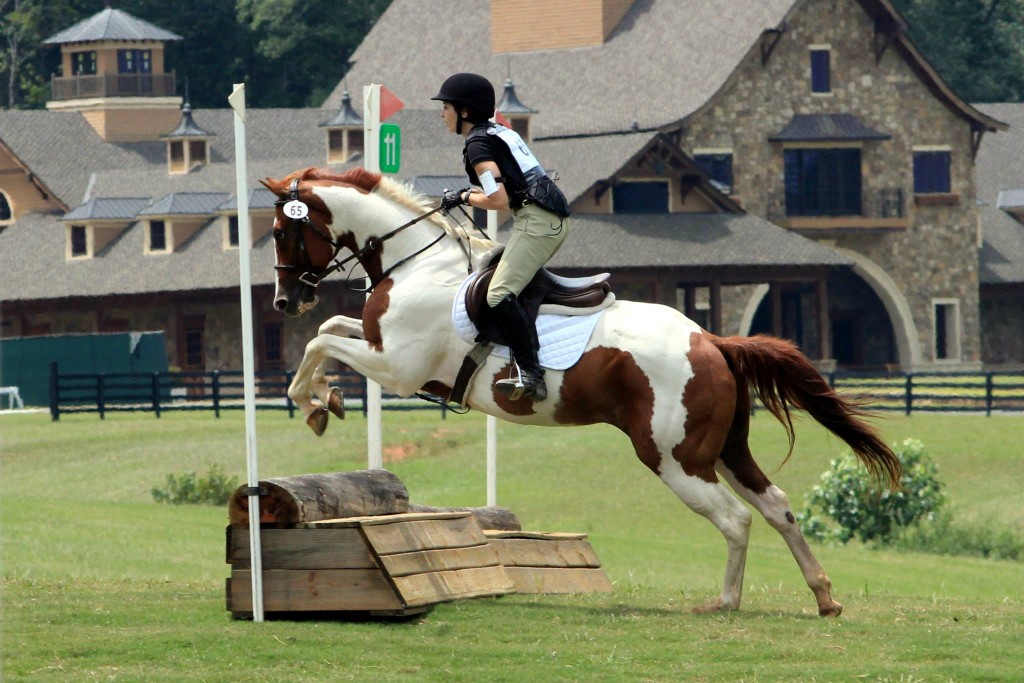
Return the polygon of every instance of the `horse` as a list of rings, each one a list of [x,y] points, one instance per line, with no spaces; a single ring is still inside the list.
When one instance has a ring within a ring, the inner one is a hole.
[[[803,410],[848,445],[871,474],[895,489],[901,476],[900,462],[876,431],[859,401],[838,396],[795,344],[772,336],[723,337],[710,333],[673,308],[663,305],[617,300],[602,312],[578,361],[568,369],[547,371],[548,399],[513,401],[493,388],[494,379],[510,375],[510,361],[493,353],[486,359],[466,392],[466,406],[514,423],[549,427],[610,423],[627,435],[638,458],[690,509],[708,519],[723,535],[728,549],[722,590],[714,601],[692,608],[697,613],[739,610],[752,514],[739,498],[746,501],[783,537],[815,598],[820,616],[839,616],[843,606],[832,598],[831,582],[805,541],[785,493],[770,481],[753,458],[747,441],[753,393],[786,430],[791,457],[795,438],[790,409]],[[276,256],[275,308],[290,316],[302,315],[315,307],[321,279],[357,261],[369,282],[361,320],[338,315],[326,321],[308,344],[288,392],[316,433],[322,434],[329,412],[341,416],[340,394],[328,386],[321,363],[336,358],[401,397],[421,390],[446,397],[472,344],[455,334],[450,313],[461,283],[497,245],[447,221],[424,197],[383,176],[359,168],[340,173],[310,167],[278,180],[267,178],[260,182],[278,197],[273,233]],[[340,261],[342,249],[351,254]]]

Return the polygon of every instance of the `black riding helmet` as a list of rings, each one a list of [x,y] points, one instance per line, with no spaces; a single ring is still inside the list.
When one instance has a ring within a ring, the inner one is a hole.
[[[457,73],[445,80],[438,93],[430,99],[453,103],[457,108],[466,107],[471,115],[466,119],[473,123],[480,123],[487,120],[493,115],[495,108],[495,92],[493,86],[488,79],[480,75],[472,73]],[[461,123],[463,119],[459,113],[459,124],[456,129],[457,133],[461,131]]]

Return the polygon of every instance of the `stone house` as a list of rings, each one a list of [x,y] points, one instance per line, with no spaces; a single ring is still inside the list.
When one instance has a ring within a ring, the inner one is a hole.
[[[293,368],[321,320],[335,313],[358,315],[362,299],[340,279],[325,281],[317,313],[288,320],[272,309],[272,203],[257,181],[316,164],[339,170],[362,163],[362,121],[347,84],[386,83],[407,105],[390,120],[402,127],[402,179],[428,196],[465,183],[458,138],[444,134],[432,96],[445,76],[460,70],[476,70],[507,86],[499,109],[523,135],[572,201],[574,234],[550,266],[569,275],[609,269],[620,296],[674,305],[722,335],[770,332],[795,339],[822,366],[952,370],[1024,366],[1021,337],[1023,266],[1020,175],[1002,171],[1020,134],[1002,132],[1021,118],[1010,105],[972,107],[953,94],[906,39],[904,22],[885,0],[770,0],[742,3],[677,0],[573,0],[545,6],[533,1],[395,0],[355,54],[352,67],[321,109],[249,110],[247,148],[258,369]],[[162,76],[161,44],[178,37],[110,8],[50,39],[66,56],[48,111],[0,113],[0,335],[7,336],[164,329],[172,366],[206,370],[239,368],[238,262],[232,114],[228,109],[191,110]],[[116,78],[115,73],[132,66],[162,84],[156,92],[144,77]]]

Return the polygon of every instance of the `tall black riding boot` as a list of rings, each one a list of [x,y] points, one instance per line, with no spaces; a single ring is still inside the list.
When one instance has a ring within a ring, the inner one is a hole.
[[[500,380],[495,383],[495,388],[509,397],[513,401],[523,397],[531,398],[536,401],[542,401],[548,396],[544,378],[544,372],[538,361],[539,344],[535,325],[514,295],[509,294],[492,309],[496,323],[508,342],[513,358],[513,363],[518,371],[518,377]]]

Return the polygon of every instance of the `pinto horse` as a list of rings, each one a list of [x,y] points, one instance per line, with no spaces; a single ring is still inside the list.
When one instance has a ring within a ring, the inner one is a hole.
[[[838,616],[843,607],[831,597],[831,582],[805,542],[785,493],[773,484],[755,462],[747,445],[752,391],[788,432],[791,456],[794,438],[790,407],[804,411],[845,442],[871,473],[895,488],[901,475],[900,463],[856,405],[839,397],[793,343],[769,336],[720,337],[707,332],[673,308],[656,304],[616,301],[601,314],[579,360],[566,370],[547,372],[548,400],[512,400],[492,388],[495,379],[509,375],[510,361],[494,354],[487,358],[468,389],[466,405],[508,421],[545,427],[610,423],[628,435],[638,458],[691,509],[707,518],[725,537],[728,553],[722,593],[695,613],[739,609],[752,513],[721,481],[759,512],[785,540],[817,602],[820,616]],[[364,305],[362,320],[339,316],[327,320],[308,344],[288,393],[319,436],[331,412],[341,416],[339,393],[328,386],[320,363],[335,358],[401,396],[423,390],[446,397],[471,346],[456,334],[450,317],[457,290],[485,253],[497,246],[450,225],[421,197],[379,175],[358,168],[340,174],[309,168],[278,180],[261,181],[279,198],[273,233],[277,263],[276,308],[293,317],[316,306],[319,281],[351,260],[359,262],[373,288]],[[352,255],[339,261],[342,249]]]

